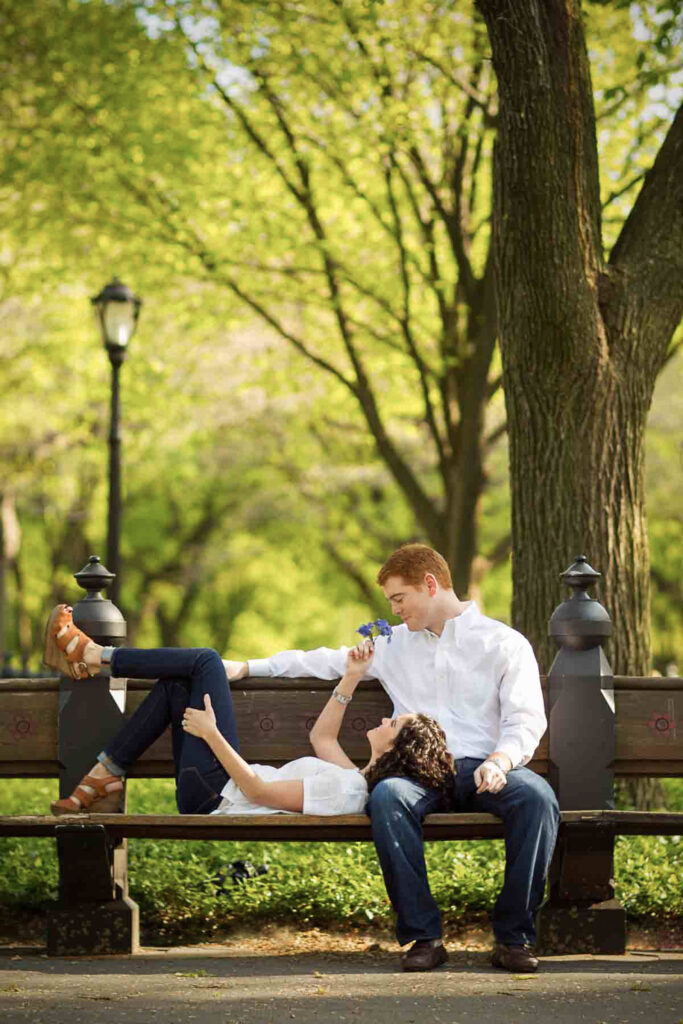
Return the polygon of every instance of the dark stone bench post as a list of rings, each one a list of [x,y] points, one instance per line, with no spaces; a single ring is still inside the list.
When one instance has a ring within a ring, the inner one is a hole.
[[[572,595],[556,608],[549,622],[549,632],[560,648],[548,676],[549,740],[549,780],[559,800],[561,810],[613,810],[613,762],[615,755],[615,709],[612,671],[601,645],[611,634],[611,621],[605,609],[585,592],[600,576],[581,555],[563,575],[564,582],[573,589]],[[549,872],[549,897],[538,914],[538,948],[541,953],[624,953],[626,938],[626,914],[620,903],[614,898],[613,877],[614,827],[612,825],[563,824]]]
[[[138,946],[138,907],[128,896],[126,841],[110,844],[102,826],[85,823],[61,825],[56,829],[60,876],[59,898],[48,914],[48,952],[52,955],[68,955],[133,952]],[[58,722],[58,743],[60,766],[60,797],[67,797],[91,767],[100,751],[122,725],[127,681],[110,679],[107,674],[75,681],[63,675],[60,679]],[[74,578],[88,592],[73,608],[73,621],[99,644],[117,646],[126,638],[126,623],[117,607],[100,593],[114,578],[95,555]],[[125,811],[125,788],[120,808]]]

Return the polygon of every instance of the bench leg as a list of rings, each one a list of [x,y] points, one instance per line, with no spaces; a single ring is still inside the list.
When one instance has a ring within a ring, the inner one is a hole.
[[[57,826],[56,832],[60,874],[59,900],[48,912],[47,949],[50,956],[135,953],[139,948],[139,914],[137,904],[127,896],[125,840],[115,847],[107,836],[103,826],[90,824]]]
[[[613,878],[614,827],[608,824],[586,825],[576,823],[562,826],[549,874],[549,896],[537,914],[538,952],[542,955],[553,955],[587,953],[594,954],[623,954],[626,947],[626,912],[614,895]]]

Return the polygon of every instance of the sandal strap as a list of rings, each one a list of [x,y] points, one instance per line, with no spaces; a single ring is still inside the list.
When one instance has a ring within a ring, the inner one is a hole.
[[[59,627],[58,632],[66,624],[67,630],[59,635],[55,634],[55,641],[58,647],[64,654],[69,662],[75,662],[82,661],[83,653],[90,639],[71,621]],[[67,649],[74,639],[78,639],[78,643],[69,650]]]
[[[111,774],[103,777],[93,777],[89,775],[84,776],[80,781],[79,786],[86,785],[94,789],[99,797],[103,797],[110,794],[106,787],[114,782],[123,781],[121,776]]]
[[[54,641],[68,662],[78,667],[80,678],[90,674],[83,656],[90,639],[86,634],[73,623],[72,613],[65,608],[57,618],[53,628]],[[74,639],[78,639],[78,643],[74,645],[70,651],[67,649]]]
[[[116,791],[110,791],[105,788],[113,782],[119,781],[123,782],[121,776],[111,775],[101,778],[85,775],[70,796],[65,799],[72,800],[76,797],[80,802],[80,810],[87,809],[96,801],[110,795]],[[84,786],[89,786],[91,791],[81,788]]]

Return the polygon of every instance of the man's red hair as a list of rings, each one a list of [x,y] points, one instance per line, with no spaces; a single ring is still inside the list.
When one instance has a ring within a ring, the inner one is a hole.
[[[390,577],[401,577],[406,583],[416,586],[424,583],[425,574],[430,573],[435,577],[440,586],[446,589],[452,589],[452,581],[449,567],[443,556],[427,545],[416,543],[409,543],[402,546],[393,552],[381,568],[377,577],[378,585],[383,586]]]

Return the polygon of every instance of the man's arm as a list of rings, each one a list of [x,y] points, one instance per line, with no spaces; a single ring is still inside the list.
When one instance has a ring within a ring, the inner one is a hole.
[[[499,792],[506,784],[508,771],[517,765],[524,764],[531,758],[547,726],[538,666],[531,646],[525,638],[519,636],[518,644],[511,652],[500,684],[500,706],[501,716],[499,736],[495,749],[475,772],[474,777],[478,792]]]
[[[265,676],[290,678],[309,677],[324,679],[340,678],[344,673],[347,656],[350,648],[345,646],[337,649],[322,647],[310,651],[296,650],[284,651],[265,659],[249,659],[249,661],[223,661],[229,681],[234,681],[250,676]],[[377,678],[372,668],[365,673],[367,678]]]
[[[531,645],[520,635],[518,644],[510,653],[500,686],[500,729],[495,751],[508,757],[512,767],[527,763],[533,755],[547,727],[547,723],[538,667]]]

